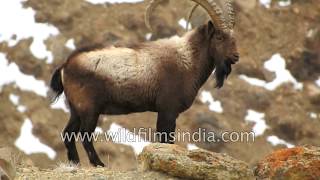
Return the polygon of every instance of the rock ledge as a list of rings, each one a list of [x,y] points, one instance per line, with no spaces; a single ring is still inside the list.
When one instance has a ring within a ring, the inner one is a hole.
[[[221,154],[207,151],[201,149],[189,151],[181,147],[176,145],[164,144],[152,144],[144,148],[143,152],[139,155],[138,160],[140,165],[139,170],[144,171],[152,170],[157,171],[164,172],[173,176],[182,178],[199,179],[247,179],[254,179],[253,173],[249,168],[247,164],[241,161],[235,159],[225,154]]]

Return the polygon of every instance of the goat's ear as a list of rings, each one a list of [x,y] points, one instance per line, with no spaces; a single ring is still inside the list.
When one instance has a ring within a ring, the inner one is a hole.
[[[210,37],[212,36],[212,33],[213,35],[215,31],[215,27],[213,23],[211,22],[213,21],[209,21],[207,27],[208,27],[207,32]]]

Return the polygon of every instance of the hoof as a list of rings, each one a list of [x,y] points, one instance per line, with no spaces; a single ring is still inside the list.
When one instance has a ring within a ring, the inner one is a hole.
[[[78,160],[69,160],[69,163],[73,165],[78,166],[80,165],[80,161]]]
[[[96,167],[105,167],[104,162],[103,164],[100,160],[100,162],[93,162],[92,165]]]

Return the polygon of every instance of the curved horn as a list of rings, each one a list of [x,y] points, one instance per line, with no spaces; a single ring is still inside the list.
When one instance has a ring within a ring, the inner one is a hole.
[[[229,17],[229,29],[233,29],[235,25],[235,14],[234,9],[232,5],[232,1],[231,0],[227,0],[226,4]]]
[[[199,4],[197,4],[193,6],[190,12],[187,20],[186,31],[188,31],[190,22],[193,15],[194,11],[198,8]]]
[[[150,29],[152,32],[152,27],[150,21],[151,15],[152,13],[155,9],[161,2],[163,0],[152,0],[149,4],[146,10],[145,15],[145,23],[148,29]]]
[[[221,9],[218,6],[214,1],[215,0],[190,0],[198,4],[206,10],[210,17],[217,27],[223,30],[228,30],[228,28],[225,24]],[[145,21],[147,27],[151,30],[152,30],[150,22],[150,18],[151,14],[154,10],[159,4],[162,0],[152,0],[147,8],[146,12]]]

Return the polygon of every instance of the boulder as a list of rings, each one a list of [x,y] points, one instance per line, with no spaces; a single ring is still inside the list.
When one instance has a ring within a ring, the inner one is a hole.
[[[265,158],[256,166],[255,173],[257,179],[286,180],[295,180],[308,179],[312,180],[315,179],[319,179],[320,175],[320,148],[312,146],[306,146],[302,147],[298,147],[287,149],[282,149],[274,152]]]
[[[185,179],[208,179],[206,180],[214,179],[244,179],[248,180],[250,179],[254,179],[253,174],[249,168],[244,162],[234,159],[226,154],[222,154],[211,152],[204,150],[200,149],[194,150],[189,151],[184,148],[177,145],[165,144],[157,144],[152,144],[144,148],[143,152],[138,156],[139,168],[140,171],[146,171],[151,170],[163,172],[173,176],[178,177]]]

